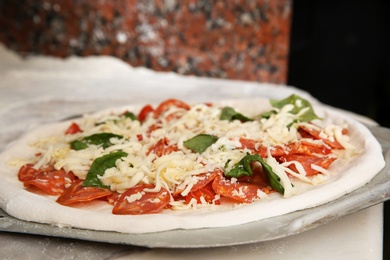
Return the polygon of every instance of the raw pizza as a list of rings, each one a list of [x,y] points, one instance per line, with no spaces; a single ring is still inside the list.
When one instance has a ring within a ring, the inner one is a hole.
[[[156,106],[131,107],[114,109],[86,115],[78,119],[40,127],[28,133],[5,151],[1,157],[2,164],[2,179],[9,185],[1,185],[1,207],[13,216],[26,220],[91,229],[135,233],[154,232],[182,228],[186,229],[231,226],[271,217],[322,204],[335,199],[367,183],[384,165],[380,147],[367,129],[358,123],[331,111],[320,109],[317,113],[308,101],[296,95],[292,95],[282,100],[270,100],[258,99],[191,104],[175,99],[169,99]]]

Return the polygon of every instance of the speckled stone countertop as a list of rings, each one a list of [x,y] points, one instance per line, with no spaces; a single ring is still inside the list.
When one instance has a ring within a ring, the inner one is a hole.
[[[22,55],[41,54],[62,57],[74,55],[84,56],[97,55],[108,55],[117,57],[135,67],[145,67],[158,71],[173,71],[179,74],[278,83],[286,83],[291,11],[291,0],[226,1],[182,0],[139,1],[133,0],[122,1],[64,0],[20,0],[20,1],[0,1],[0,39],[7,47],[16,51]]]

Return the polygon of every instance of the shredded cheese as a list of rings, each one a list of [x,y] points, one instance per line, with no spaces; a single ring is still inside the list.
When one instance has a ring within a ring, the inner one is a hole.
[[[118,151],[123,151],[128,155],[117,160],[114,167],[107,168],[102,176],[98,176],[99,180],[113,191],[123,192],[139,184],[155,184],[154,188],[146,189],[142,192],[128,196],[127,201],[132,202],[141,199],[144,192],[158,192],[163,186],[172,194],[179,190],[181,196],[187,196],[195,185],[202,179],[202,175],[218,169],[225,171],[229,171],[248,153],[254,152],[242,146],[240,138],[256,140],[254,147],[256,151],[264,145],[267,149],[265,161],[277,176],[284,189],[284,197],[288,198],[299,192],[294,186],[291,176],[301,181],[315,185],[329,179],[330,172],[319,165],[311,165],[312,169],[319,171],[319,175],[312,178],[307,175],[305,169],[299,161],[278,162],[271,152],[275,146],[283,146],[300,141],[305,141],[314,145],[322,145],[329,148],[323,140],[310,138],[301,136],[298,131],[300,125],[319,131],[320,138],[339,142],[348,152],[352,157],[355,148],[350,142],[349,137],[342,133],[343,128],[335,125],[323,127],[309,123],[296,123],[297,119],[309,110],[303,107],[297,115],[290,112],[294,109],[294,104],[289,104],[280,109],[274,108],[276,113],[271,114],[269,118],[258,118],[252,121],[242,122],[238,120],[220,120],[222,107],[215,105],[198,104],[190,106],[189,110],[173,106],[169,107],[158,119],[151,114],[142,122],[121,115],[109,114],[97,118],[87,114],[78,122],[83,132],[72,135],[60,135],[39,141],[33,144],[41,156],[33,162],[36,169],[51,164],[57,169],[63,169],[68,172],[72,172],[81,179],[85,179],[94,160],[102,156]],[[89,144],[85,149],[77,150],[69,149],[69,143],[99,133],[112,133],[121,137],[114,137],[109,139],[110,145],[104,148],[100,145]],[[186,140],[200,134],[207,134],[219,137],[216,141],[200,154],[194,152],[185,146]],[[173,209],[180,210],[199,207],[210,203],[202,196],[199,203],[193,199],[188,203],[171,198],[170,204]],[[177,149],[158,155],[153,149],[160,149],[155,145],[162,140],[166,140],[161,150],[174,145]],[[237,196],[245,197],[245,189],[242,187],[232,193]],[[269,196],[259,189],[256,196],[260,199],[265,199]],[[215,203],[221,196],[217,195],[211,204]],[[295,105],[301,107],[302,103],[299,99]],[[230,178],[231,183],[237,182],[237,178]],[[296,171],[290,170],[292,165],[296,167]],[[314,156],[323,156],[318,153]]]

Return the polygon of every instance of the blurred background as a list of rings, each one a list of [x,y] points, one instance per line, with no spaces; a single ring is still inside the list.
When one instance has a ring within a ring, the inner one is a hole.
[[[145,1],[129,0],[125,1],[51,0],[15,0],[11,1],[0,1],[0,42],[22,56],[37,55],[47,55],[65,58],[71,56],[109,55],[117,57],[135,67],[145,67],[158,71],[173,71],[179,74],[293,85],[310,93],[321,102],[368,116],[384,126],[390,127],[390,85],[389,20],[390,2],[385,0],[357,1],[312,0],[238,1],[175,0]],[[385,202],[385,243],[389,243],[389,205]],[[384,259],[389,258],[388,246],[384,246]]]
[[[383,126],[390,127],[390,53],[389,49],[390,43],[389,39],[390,35],[389,18],[390,2],[384,0],[362,1],[321,1],[299,0],[293,2],[293,11],[292,20],[288,78],[287,83],[308,91],[322,102],[367,116],[375,120]],[[386,201],[384,209],[384,259],[390,259],[390,203]]]

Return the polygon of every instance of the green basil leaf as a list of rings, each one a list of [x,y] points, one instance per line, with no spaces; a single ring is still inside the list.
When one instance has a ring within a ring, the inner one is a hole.
[[[310,102],[306,100],[295,94],[293,94],[288,97],[284,99],[280,100],[269,99],[272,106],[280,109],[284,107],[286,105],[291,104],[295,106],[291,112],[293,114],[297,114],[303,109],[309,108],[308,109],[305,113],[301,115],[298,121],[305,122],[309,122],[316,119],[323,119],[316,115],[312,106]]]
[[[131,112],[127,112],[123,115],[127,118],[131,118],[133,121],[138,120],[137,116],[133,113]]]
[[[279,193],[284,194],[284,188],[281,184],[280,182],[280,178],[277,174],[276,175],[272,169],[272,167],[268,164],[261,158],[260,164],[261,163],[267,179],[270,184],[271,187],[279,192]]]
[[[234,110],[232,107],[224,107],[221,112],[220,120],[229,120],[227,121],[239,120],[242,122],[253,121],[253,119],[251,119]]]
[[[215,143],[218,139],[218,137],[212,135],[204,134],[200,134],[188,140],[183,142],[184,146],[190,149],[194,152],[198,153],[202,153],[210,146]]]
[[[84,149],[88,147],[88,145],[100,145],[104,148],[106,148],[112,145],[110,141],[111,138],[117,138],[122,139],[123,137],[122,136],[111,133],[98,133],[82,138],[84,139],[72,141],[70,144],[71,148],[75,150],[80,150]]]
[[[115,162],[119,159],[128,155],[127,153],[120,151],[112,153],[111,153],[95,159],[93,162],[89,171],[87,174],[86,178],[83,183],[83,186],[94,186],[98,187],[107,188],[107,186],[102,184],[98,177],[104,175],[105,170],[109,169],[110,168],[115,167]]]
[[[72,141],[70,144],[72,149],[77,150],[82,150],[87,148],[88,146],[87,144],[79,140],[74,140],[76,141]]]
[[[257,154],[247,154],[229,171],[224,173],[225,176],[237,178],[243,176],[251,176],[253,173],[251,166],[252,161],[253,162],[257,162],[261,163],[262,166],[265,173],[266,177],[272,188],[276,190],[282,194],[284,194],[284,189],[280,182],[280,178],[273,171],[271,166],[264,161],[264,159]]]
[[[266,112],[265,112],[260,115],[260,118],[265,118],[267,119],[271,117],[271,115],[276,114],[276,111],[275,110],[271,110]]]
[[[250,167],[251,162],[259,160],[260,156],[256,154],[252,155],[250,154],[248,154],[245,156],[236,164],[234,166],[231,170],[226,173],[225,172],[225,176],[237,178],[245,175],[247,176],[251,176],[253,173],[251,166]]]

